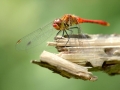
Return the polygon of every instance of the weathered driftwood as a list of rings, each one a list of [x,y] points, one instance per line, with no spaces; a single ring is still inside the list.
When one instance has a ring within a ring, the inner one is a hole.
[[[61,58],[62,57],[58,57],[57,55],[44,51],[41,55],[40,57],[40,61],[33,60],[32,63],[34,63],[40,65],[40,66],[48,68],[56,73],[57,73],[63,76],[64,77],[70,78],[73,77],[73,78],[87,80],[94,81],[98,78],[95,76],[94,77],[90,71],[89,73],[87,67],[84,67],[71,62]]]
[[[111,35],[87,35],[83,37],[81,36],[75,35],[71,35],[68,43],[66,43],[68,40],[68,38],[58,37],[54,38],[56,39],[55,42],[50,42],[49,41],[48,46],[55,46],[60,53],[56,55],[64,59],[61,61],[58,60],[60,59],[56,59],[56,63],[52,64],[54,61],[55,60],[50,60],[51,58],[54,59],[48,55],[44,53],[45,55],[42,54],[40,59],[43,61],[33,61],[33,63],[36,63],[44,67],[46,67],[62,75],[63,76],[70,78],[72,77],[76,78],[80,78],[84,80],[91,80],[93,81],[97,79],[95,76],[94,76],[89,72],[87,71],[103,71],[109,74],[110,75],[115,75],[120,74],[120,35],[113,34]],[[76,63],[72,66],[71,64],[70,66],[68,65],[67,64],[66,60],[70,61],[72,63]],[[78,67],[79,64],[80,68],[82,67],[82,69],[79,69],[77,74],[77,69],[73,67]],[[44,58],[47,57],[47,60],[46,60],[42,58],[44,55]],[[66,64],[61,64],[60,66],[60,63],[64,63],[65,60]],[[85,68],[87,67],[92,67],[90,68]],[[45,65],[42,64],[46,63],[45,64]],[[54,70],[53,68],[54,66]],[[88,70],[85,70],[86,69]]]

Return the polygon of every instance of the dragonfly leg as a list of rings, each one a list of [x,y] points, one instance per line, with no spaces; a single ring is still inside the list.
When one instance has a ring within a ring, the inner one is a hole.
[[[71,34],[72,36],[73,31],[70,29],[68,30],[72,33],[70,33],[70,35],[69,35],[66,30],[64,31],[66,34],[68,38],[68,40],[65,45],[65,48],[70,39],[70,37]]]
[[[59,32],[58,31],[54,39],[56,40],[58,38],[56,38],[59,34],[61,31],[60,29]]]
[[[73,29],[77,28],[78,32],[78,38],[87,38],[86,35],[84,35],[81,31],[80,27],[76,26],[74,27],[70,27],[69,29]],[[71,30],[71,31],[72,31],[73,30]]]

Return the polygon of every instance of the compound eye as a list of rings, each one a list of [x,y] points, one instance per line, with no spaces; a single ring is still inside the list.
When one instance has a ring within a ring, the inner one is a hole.
[[[54,19],[53,26],[54,28],[58,30],[60,29],[62,21],[61,19],[56,19],[55,21]]]

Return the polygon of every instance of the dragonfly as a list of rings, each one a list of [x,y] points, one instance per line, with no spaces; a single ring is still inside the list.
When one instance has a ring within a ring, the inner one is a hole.
[[[81,30],[79,26],[80,24],[85,23],[91,23],[98,24],[103,26],[107,26],[111,25],[107,22],[102,20],[95,20],[85,19],[75,15],[71,14],[66,14],[64,15],[60,18],[54,20],[50,23],[29,34],[18,40],[16,44],[16,48],[21,50],[25,50],[41,44],[42,43],[46,41],[46,39],[48,39],[52,34],[53,36],[54,31],[56,30],[58,31],[56,35],[56,36],[61,32],[63,32],[63,36],[62,34],[63,37],[65,33],[69,36],[67,32],[67,30],[70,30],[72,33],[73,28],[78,28],[78,31],[82,34]]]

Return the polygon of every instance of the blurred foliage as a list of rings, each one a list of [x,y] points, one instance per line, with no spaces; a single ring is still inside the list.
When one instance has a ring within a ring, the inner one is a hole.
[[[120,5],[120,1],[118,0],[65,0],[0,0],[0,42],[1,40],[0,47],[0,58],[1,56],[0,65],[0,90],[89,90],[116,90],[120,89],[119,80],[120,76],[115,76],[113,77],[109,76],[102,72],[95,72],[93,73],[99,77],[98,81],[94,82],[86,81],[71,79],[66,79],[56,74],[54,74],[50,71],[44,68],[29,63],[31,59],[38,59],[41,52],[37,53],[26,53],[26,51],[19,51],[15,50],[15,44],[17,40],[38,28],[48,23],[56,18],[60,17],[65,14],[74,14],[79,16],[83,18],[94,19],[100,19],[108,21],[111,25],[110,27],[106,27],[98,25],[92,24],[81,24],[82,29],[84,33],[97,34],[105,34],[120,33],[119,28],[120,30],[120,11],[119,13]],[[52,51],[54,49],[50,49],[52,53]]]

